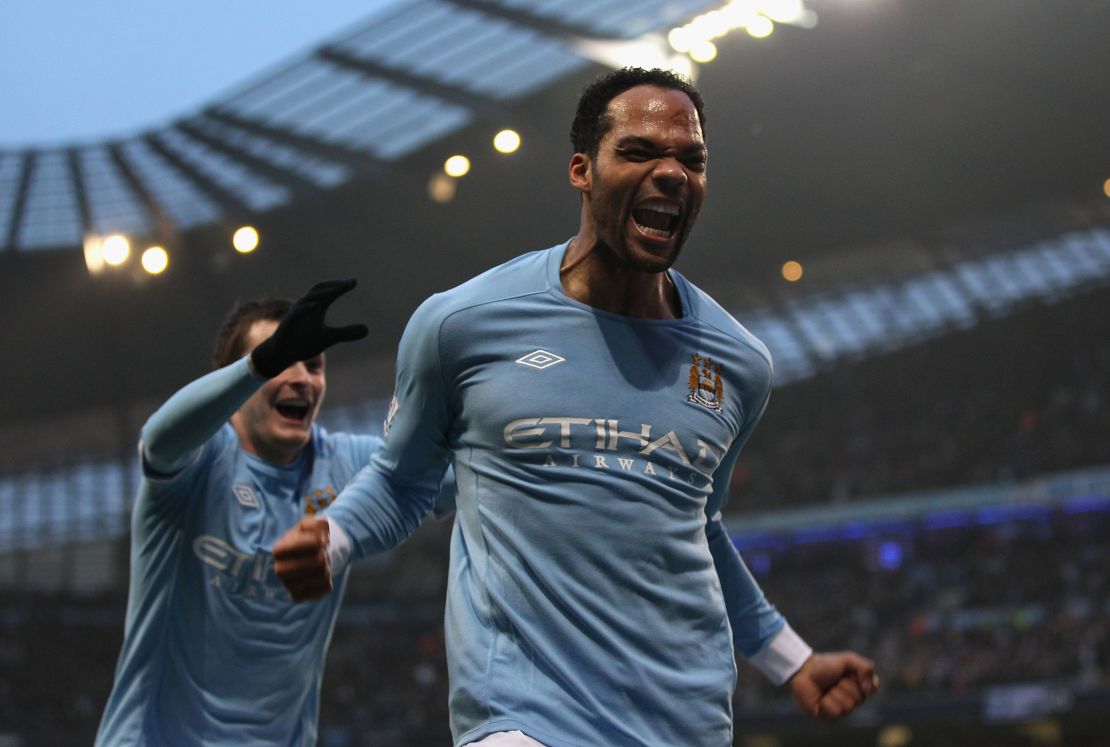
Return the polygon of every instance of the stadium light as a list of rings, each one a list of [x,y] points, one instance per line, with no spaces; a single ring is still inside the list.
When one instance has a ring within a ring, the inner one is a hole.
[[[747,33],[754,38],[762,39],[771,35],[774,30],[774,22],[765,16],[760,15],[755,17],[747,24],[746,29]]]
[[[515,131],[511,129],[503,129],[495,135],[493,142],[494,148],[499,152],[505,154],[509,154],[514,152],[519,149],[521,142],[520,135]]]
[[[696,73],[692,61],[685,53],[677,54],[670,50],[666,40],[656,34],[647,34],[639,38],[630,40],[592,39],[578,39],[573,42],[573,48],[580,55],[595,62],[615,69],[628,66],[634,67],[666,69],[693,80]]]
[[[702,63],[708,63],[717,57],[717,47],[713,42],[707,39],[704,39],[697,42],[689,51],[689,55],[695,62]]]
[[[444,163],[443,169],[446,174],[451,177],[458,178],[467,174],[470,169],[470,160],[464,155],[457,154],[448,158]]]
[[[762,0],[760,12],[764,15],[777,23],[804,25],[807,21],[807,11],[802,0]]]
[[[168,253],[162,246],[151,246],[143,252],[140,262],[143,268],[146,272],[152,275],[156,275],[162,273],[168,266]]]
[[[427,188],[429,196],[433,201],[442,204],[446,204],[454,199],[457,189],[457,184],[456,180],[440,172],[436,172],[430,177]]]
[[[105,263],[103,253],[103,239],[96,235],[90,234],[85,236],[83,246],[84,254],[87,270],[89,274],[94,276],[100,274],[105,268]]]
[[[708,62],[717,55],[713,41],[739,29],[745,29],[749,35],[755,38],[765,38],[774,32],[776,23],[786,24],[812,29],[817,23],[816,13],[805,6],[804,0],[732,0],[719,8],[699,15],[684,25],[671,29],[667,36],[667,41],[673,50],[698,62]]]
[[[259,241],[259,235],[256,229],[251,226],[244,226],[236,230],[232,238],[232,245],[237,252],[244,254],[252,252],[258,247]]]
[[[121,265],[126,262],[130,255],[130,244],[127,238],[121,234],[113,234],[104,239],[102,247],[102,253],[104,262],[111,266],[116,267]]]
[[[674,50],[681,53],[688,53],[692,46],[697,40],[688,28],[684,27],[675,27],[668,34],[668,41]]]

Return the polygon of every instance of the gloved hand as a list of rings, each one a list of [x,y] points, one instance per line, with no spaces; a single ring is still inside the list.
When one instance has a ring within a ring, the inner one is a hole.
[[[315,285],[303,296],[295,301],[271,336],[257,346],[251,354],[251,364],[256,374],[268,378],[275,376],[294,363],[312,358],[336,343],[353,341],[367,337],[368,328],[361,324],[338,327],[328,327],[325,323],[325,313],[332,302],[355,287],[357,281],[353,279],[320,282]]]

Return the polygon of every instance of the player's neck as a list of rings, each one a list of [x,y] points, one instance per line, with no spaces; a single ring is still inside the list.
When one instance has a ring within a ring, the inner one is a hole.
[[[656,319],[670,319],[681,317],[681,303],[674,283],[667,272],[652,272],[640,270],[621,261],[615,253],[584,232],[580,232],[570,243],[564,255],[560,269],[560,277],[564,292],[570,297],[582,303],[612,313],[635,318]]]

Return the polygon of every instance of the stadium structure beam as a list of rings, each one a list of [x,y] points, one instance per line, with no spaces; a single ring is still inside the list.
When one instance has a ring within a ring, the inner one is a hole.
[[[317,186],[294,172],[284,170],[270,162],[237,146],[228,143],[206,132],[192,121],[178,121],[175,126],[189,136],[226,155],[290,189],[295,198],[318,190]]]
[[[390,67],[369,59],[357,57],[334,47],[325,47],[317,51],[316,57],[336,65],[375,78],[384,79],[410,89],[466,108],[487,117],[500,117],[506,115],[507,109],[493,99],[445,85],[425,77],[414,75],[398,68]]]
[[[240,197],[224,187],[214,180],[195,168],[167,147],[153,134],[148,134],[142,138],[146,143],[174,167],[183,174],[219,206],[225,215],[233,215],[252,214],[253,212]]]
[[[605,41],[626,40],[622,37],[599,34],[594,30],[578,25],[565,23],[525,11],[483,0],[440,0],[448,4],[482,13],[488,16],[507,21],[515,25],[533,30],[562,41],[573,41],[587,39]]]
[[[830,361],[823,357],[791,310],[790,296],[780,289],[774,288],[770,292],[773,300],[771,306],[775,313],[789,330],[791,335],[805,359],[815,373],[827,372]]]
[[[71,178],[71,182],[78,208],[78,212],[81,223],[81,236],[83,237],[91,231],[91,215],[87,197],[85,180],[78,159],[79,148],[71,147],[66,149],[67,164]]]
[[[31,175],[34,169],[38,156],[37,151],[29,150],[23,154],[21,171],[12,208],[12,215],[5,241],[5,247],[10,250],[14,250],[16,246],[16,240],[23,221],[24,213]]]
[[[319,140],[213,107],[204,110],[203,115],[227,125],[299,150],[316,157],[350,166],[354,165],[359,171],[376,173],[384,169],[384,163],[369,152]]]
[[[168,238],[176,233],[175,225],[167,213],[154,198],[145,184],[141,181],[124,156],[119,142],[106,144],[110,158],[132,191],[151,217],[158,235],[163,238]]]

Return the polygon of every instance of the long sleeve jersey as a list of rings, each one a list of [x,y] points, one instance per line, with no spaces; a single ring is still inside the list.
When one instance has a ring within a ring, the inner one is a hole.
[[[518,258],[426,301],[412,316],[399,347],[396,389],[384,446],[335,503],[329,516],[349,540],[356,557],[391,546],[409,534],[427,511],[446,463],[454,464],[458,492],[445,623],[454,742],[461,745],[493,732],[518,729],[551,747],[598,745],[731,745],[731,698],[736,676],[734,650],[763,659],[773,677],[783,680],[809,651],[803,645],[773,647],[785,624],[745,568],[718,519],[734,462],[767,404],[772,368],[767,349],[716,303],[675,271],[670,272],[683,307],[680,319],[654,320],[622,317],[577,302],[564,293],[558,273],[566,244]]]
[[[323,510],[380,445],[378,437],[332,434],[314,425],[310,443],[292,465],[273,465],[243,450],[227,418],[261,385],[243,360],[194,381],[172,397],[143,427],[142,479],[132,514],[131,574],[124,640],[112,690],[97,736],[96,745],[293,745],[306,747],[316,744],[320,684],[328,645],[347,578],[345,570],[335,578],[335,593],[315,605],[294,604],[275,575],[271,545],[305,514]]]

